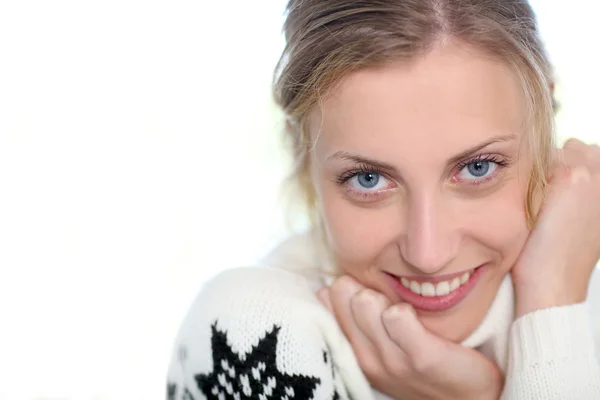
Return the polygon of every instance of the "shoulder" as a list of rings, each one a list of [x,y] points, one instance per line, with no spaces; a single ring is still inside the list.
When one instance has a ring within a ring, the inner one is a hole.
[[[185,336],[188,327],[196,329],[199,320],[227,328],[231,326],[239,327],[247,325],[258,331],[266,332],[274,324],[289,323],[298,318],[303,318],[314,313],[319,313],[324,310],[318,302],[315,294],[323,285],[311,240],[309,235],[294,235],[280,244],[269,254],[258,262],[256,266],[229,269],[217,275],[204,284],[190,308],[179,333]]]
[[[352,353],[334,319],[318,301],[315,295],[318,283],[301,274],[274,267],[246,267],[225,271],[206,283],[191,306],[176,339],[169,371],[169,392],[178,400],[184,390],[195,398],[230,398],[234,399],[289,398],[324,399],[347,399],[345,380],[335,365],[347,365],[344,372],[348,377],[348,370],[364,388],[365,382]]]
[[[316,298],[315,293],[324,285],[310,236],[306,234],[293,236],[282,242],[271,252],[254,266],[229,269],[217,275],[204,284],[190,308],[179,333],[184,334],[188,326],[195,327],[200,319],[224,326],[251,324],[254,329],[263,331],[273,324],[300,318],[323,310]]]
[[[217,325],[226,329],[233,326],[238,327],[244,326],[247,334],[249,328],[261,332],[265,332],[274,324],[290,323],[299,318],[304,318],[308,315],[324,311],[317,299],[315,293],[318,288],[318,284],[297,273],[275,268],[261,267],[244,267],[224,271],[206,283],[200,291],[191,306],[181,328],[180,335],[185,336],[187,328],[196,329],[199,321],[213,325]]]

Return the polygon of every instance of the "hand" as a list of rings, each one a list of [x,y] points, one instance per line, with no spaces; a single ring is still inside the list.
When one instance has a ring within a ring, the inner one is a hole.
[[[333,313],[353,348],[360,367],[373,387],[393,397],[405,400],[420,399],[475,399],[479,400],[498,399],[503,385],[503,378],[495,364],[476,351],[440,338],[425,329],[418,320],[415,312],[409,304],[402,303],[391,306],[386,297],[382,294],[364,287],[349,276],[342,276],[331,287],[322,289],[318,294],[319,299]]]
[[[550,182],[546,196],[541,207],[538,220],[517,262],[511,271],[515,285],[517,304],[517,317],[541,309],[578,303],[585,300],[591,275],[600,256],[600,147],[592,146],[571,138],[565,144],[562,150],[557,150],[556,157],[550,176]]]

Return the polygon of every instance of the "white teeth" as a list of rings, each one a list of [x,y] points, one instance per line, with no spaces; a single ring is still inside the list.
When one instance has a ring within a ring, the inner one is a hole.
[[[461,286],[468,281],[473,272],[474,271],[469,271],[458,277],[456,277],[450,281],[443,281],[436,284],[429,282],[424,282],[420,283],[416,281],[412,281],[402,276],[400,279],[402,286],[417,294],[427,297],[440,296],[444,296],[456,290]]]
[[[421,295],[427,297],[432,297],[436,295],[436,291],[434,286],[433,284],[428,282],[425,282],[420,285],[421,287]]]
[[[461,283],[459,278],[457,277],[458,278],[454,278],[450,284],[450,290],[451,292],[455,290],[459,287],[460,287]]]
[[[417,294],[421,294],[421,286],[418,282],[412,281],[411,280],[410,286],[410,290],[413,292]]]
[[[443,282],[438,283],[435,289],[435,292],[436,296],[441,296],[446,295],[450,293],[450,286],[448,282],[447,281],[443,281]]]
[[[460,278],[460,283],[463,284],[468,281],[468,280],[470,276],[469,272],[465,272]]]

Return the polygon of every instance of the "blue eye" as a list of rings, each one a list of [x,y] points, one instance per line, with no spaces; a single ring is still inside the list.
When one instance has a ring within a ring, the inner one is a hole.
[[[362,187],[370,189],[376,186],[379,181],[380,177],[377,173],[361,173],[357,175],[357,179],[359,183]]]
[[[467,167],[468,171],[474,176],[478,177],[482,177],[486,175],[490,168],[490,162],[488,161],[477,161],[479,162],[470,163]]]
[[[352,187],[357,190],[366,190],[370,191],[381,190],[387,186],[387,180],[377,172],[360,172],[355,175],[349,179],[349,182]]]
[[[498,168],[498,164],[495,162],[484,160],[478,160],[470,163],[463,167],[459,174],[460,178],[468,180],[483,178],[492,173]],[[466,173],[470,176],[462,175]]]

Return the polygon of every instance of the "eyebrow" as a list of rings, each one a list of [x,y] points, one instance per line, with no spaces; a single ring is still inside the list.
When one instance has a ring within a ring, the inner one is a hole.
[[[506,142],[513,141],[517,139],[517,135],[512,134],[510,135],[496,136],[480,144],[466,150],[454,156],[449,159],[448,164],[453,164],[458,162],[464,159],[472,156],[482,150],[489,145],[501,142]]]
[[[327,158],[327,160],[334,159],[339,159],[351,161],[362,164],[367,164],[388,173],[396,173],[396,168],[390,164],[344,151],[338,151]],[[488,146],[496,143],[513,141],[517,139],[517,135],[509,135],[496,136],[482,143],[465,150],[456,155],[451,157],[448,161],[448,165],[454,164],[464,159],[472,156]]]

